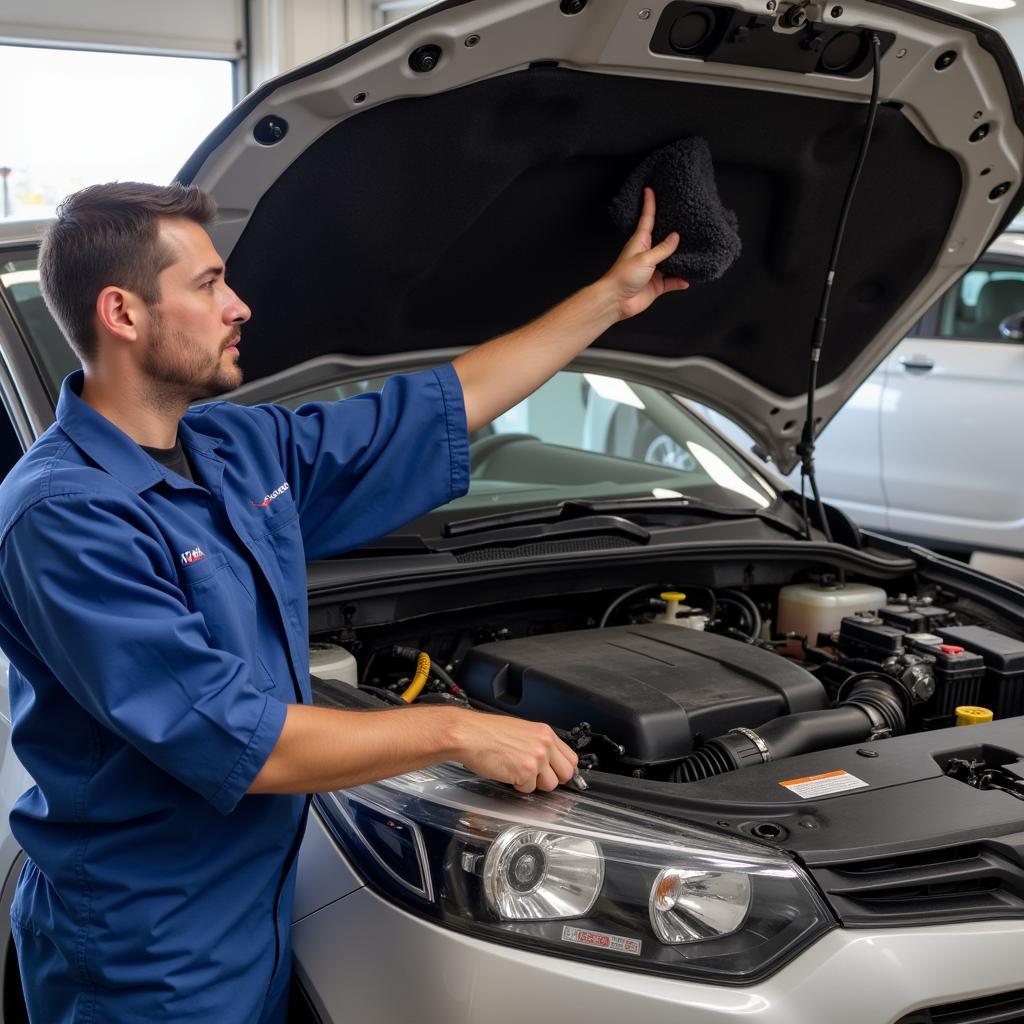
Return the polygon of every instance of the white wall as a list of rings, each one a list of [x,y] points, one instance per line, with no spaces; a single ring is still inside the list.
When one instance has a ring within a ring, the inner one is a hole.
[[[1003,36],[1017,60],[1019,65],[1024,65],[1024,12],[1019,7],[1009,11],[987,12],[984,20],[999,32]]]
[[[338,48],[378,27],[426,4],[407,0],[251,0],[251,80],[254,87],[265,80]]]

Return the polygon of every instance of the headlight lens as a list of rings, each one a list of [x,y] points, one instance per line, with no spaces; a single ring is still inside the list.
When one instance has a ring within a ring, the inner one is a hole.
[[[791,858],[758,845],[601,802],[593,796],[562,791],[527,796],[479,778],[454,765],[447,765],[316,798],[318,810],[372,888],[411,912],[478,937],[610,965],[722,983],[751,983],[771,973],[835,924],[813,887]]]
[[[599,895],[603,883],[604,867],[599,847],[589,839],[518,827],[502,831],[486,853],[483,871],[484,890],[488,907],[503,920],[553,920],[579,917],[588,913]]]

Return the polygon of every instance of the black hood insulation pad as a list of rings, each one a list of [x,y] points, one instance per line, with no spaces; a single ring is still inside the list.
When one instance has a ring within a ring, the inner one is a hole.
[[[756,91],[578,72],[542,65],[435,96],[393,102],[347,119],[312,144],[264,195],[228,261],[231,284],[254,310],[242,347],[242,365],[251,380],[329,352],[363,357],[475,344],[525,323],[603,273],[616,258],[623,240],[608,216],[607,207],[630,174],[651,152],[682,138],[701,135],[711,146],[719,195],[741,224],[744,251],[722,278],[661,299],[646,313],[609,330],[598,346],[668,357],[708,355],[783,396],[802,394],[811,333],[840,206],[864,125],[866,105]],[[819,385],[840,375],[912,292],[934,264],[960,197],[962,176],[955,158],[925,141],[896,106],[882,106],[852,212],[833,293]]]

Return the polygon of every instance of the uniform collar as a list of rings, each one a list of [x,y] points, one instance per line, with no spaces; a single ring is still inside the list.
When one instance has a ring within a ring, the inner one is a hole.
[[[81,398],[84,376],[84,370],[75,370],[63,382],[56,410],[56,421],[60,427],[80,449],[102,468],[130,488],[140,493],[166,478],[166,472],[135,441]],[[184,446],[209,455],[218,444],[218,439],[200,433],[183,422],[179,423],[179,435]]]

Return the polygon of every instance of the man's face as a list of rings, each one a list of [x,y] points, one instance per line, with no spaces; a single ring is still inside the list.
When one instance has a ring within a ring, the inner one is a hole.
[[[157,390],[188,402],[217,396],[238,387],[244,378],[238,363],[238,343],[242,324],[250,318],[250,310],[226,284],[222,262],[204,229],[190,220],[176,219],[161,220],[159,234],[161,242],[176,258],[159,276],[160,302],[149,308],[150,317],[145,346],[142,350],[141,367]]]

